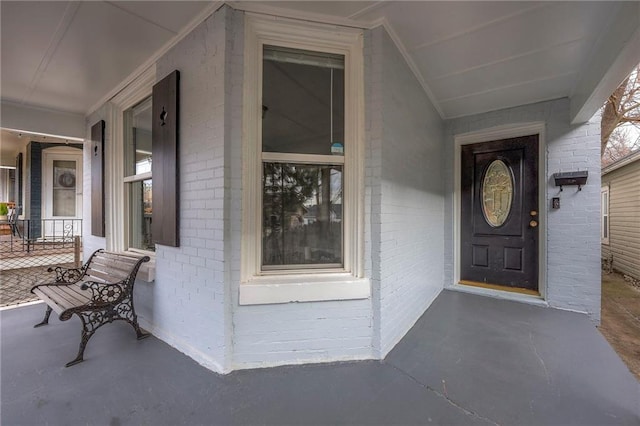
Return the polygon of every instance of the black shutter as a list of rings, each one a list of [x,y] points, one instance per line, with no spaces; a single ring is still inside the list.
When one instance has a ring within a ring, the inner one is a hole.
[[[105,121],[101,120],[91,127],[91,234],[95,236],[105,237],[105,216],[104,201],[105,197],[104,190],[104,141]]]
[[[152,228],[153,242],[158,244],[179,247],[178,220],[178,187],[178,170],[179,92],[179,71],[175,71],[153,86],[152,139],[152,149],[153,153],[152,168],[153,180],[152,191],[153,201]]]
[[[18,153],[16,160],[15,183],[15,201],[16,211],[18,215],[22,214],[23,204],[23,153]]]

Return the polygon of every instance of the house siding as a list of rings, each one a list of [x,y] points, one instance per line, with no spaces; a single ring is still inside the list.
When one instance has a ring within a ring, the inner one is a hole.
[[[638,160],[606,174],[602,178],[602,185],[609,185],[609,244],[602,244],[602,256],[613,255],[613,269],[640,280],[640,162]]]
[[[368,120],[367,191],[371,214],[367,223],[371,228],[372,281],[374,302],[374,349],[377,357],[383,358],[414,324],[443,288],[444,206],[442,160],[443,122],[383,26],[366,33],[365,45],[368,55],[366,103]]]
[[[541,166],[546,163],[547,172],[545,197],[538,208],[546,210],[546,257],[541,253],[540,261],[544,262],[546,270],[546,288],[541,288],[543,296],[551,307],[587,313],[597,323],[600,318],[600,183],[600,121],[594,118],[585,124],[571,125],[569,119],[569,99],[560,99],[450,120],[446,122],[447,134],[446,159],[447,168],[445,172],[447,197],[445,217],[454,217],[453,203],[454,191],[454,135],[517,123],[545,122],[546,158],[541,159]],[[566,187],[562,192],[554,185],[553,172],[587,170],[589,174],[588,182],[579,192],[576,187]],[[446,284],[452,286],[454,278],[454,221],[448,220],[445,224],[446,239],[445,252]],[[561,197],[561,208],[555,211],[551,208],[551,197]]]

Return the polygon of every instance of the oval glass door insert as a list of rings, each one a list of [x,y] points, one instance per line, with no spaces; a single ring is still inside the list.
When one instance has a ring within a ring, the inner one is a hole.
[[[502,226],[508,217],[512,206],[514,185],[512,174],[507,165],[502,160],[494,160],[487,169],[482,184],[482,208],[485,219],[492,227],[497,227]]]

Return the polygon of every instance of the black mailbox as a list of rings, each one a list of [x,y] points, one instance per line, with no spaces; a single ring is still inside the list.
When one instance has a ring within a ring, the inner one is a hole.
[[[586,184],[588,175],[588,171],[576,171],[574,172],[568,172],[554,173],[553,178],[554,176],[555,184],[556,186],[560,186],[560,191],[562,191],[562,187],[566,185],[577,185],[579,190],[581,190],[581,186]]]

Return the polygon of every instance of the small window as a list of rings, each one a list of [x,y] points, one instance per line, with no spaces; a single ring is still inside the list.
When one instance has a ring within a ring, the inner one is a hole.
[[[610,225],[609,204],[609,187],[607,186],[601,188],[601,242],[604,244],[609,244],[609,229]]]
[[[125,174],[124,181],[126,186],[125,191],[128,204],[128,230],[127,234],[128,248],[154,251],[155,247],[152,241],[151,225],[152,221],[152,173],[151,169],[152,161],[151,115],[152,111],[151,96],[124,112],[124,170]]]

